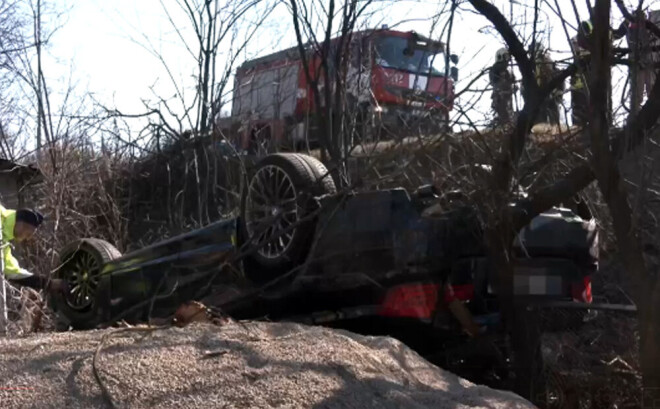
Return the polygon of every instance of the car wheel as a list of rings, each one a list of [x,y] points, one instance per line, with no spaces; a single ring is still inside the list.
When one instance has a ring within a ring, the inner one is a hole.
[[[82,239],[67,246],[60,254],[59,265],[54,277],[65,280],[68,288],[64,293],[52,295],[51,304],[60,317],[65,319],[68,325],[76,329],[88,329],[97,326],[100,320],[98,313],[97,294],[101,278],[101,272],[104,265],[117,258],[121,257],[121,253],[111,244],[101,239]]]
[[[315,196],[321,196],[327,194],[333,194],[337,192],[336,186],[331,174],[323,163],[317,159],[308,155],[298,154],[296,156],[306,162],[314,174],[316,179],[315,185],[312,187],[312,191]]]
[[[267,156],[258,163],[248,180],[242,198],[239,226],[241,237],[248,243],[246,259],[251,269],[258,269],[263,277],[270,277],[274,273],[286,272],[303,260],[310,246],[310,239],[315,229],[314,204],[314,197],[336,192],[335,184],[324,165],[313,157],[300,154],[279,153]]]

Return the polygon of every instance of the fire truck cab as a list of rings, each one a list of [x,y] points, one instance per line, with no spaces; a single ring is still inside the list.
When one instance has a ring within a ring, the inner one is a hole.
[[[405,136],[408,131],[434,132],[446,127],[449,111],[453,108],[454,86],[458,76],[457,56],[447,56],[445,44],[422,36],[414,32],[395,31],[384,28],[351,33],[347,46],[338,37],[331,41],[331,50],[341,48],[347,61],[343,72],[346,110],[353,118],[353,133],[363,140],[388,139]],[[262,154],[284,150],[312,149],[317,145],[319,128],[317,108],[310,79],[318,82],[319,93],[323,94],[325,82],[320,70],[321,61],[310,45],[306,45],[309,75],[305,74],[298,46],[245,62],[236,71],[231,116],[225,124],[230,123],[230,132],[238,149],[251,154]],[[329,58],[330,70],[334,69],[334,58]],[[324,97],[318,98],[323,106]]]

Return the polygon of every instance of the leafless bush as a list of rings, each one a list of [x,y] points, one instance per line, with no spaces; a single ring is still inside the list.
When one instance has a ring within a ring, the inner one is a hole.
[[[639,391],[641,386],[641,375],[638,363],[639,357],[636,320],[620,313],[601,313],[577,329],[554,333],[548,332],[542,336],[542,350],[544,354],[544,378],[547,383],[546,394],[538,400],[547,402],[547,408],[565,408],[569,409],[610,407],[629,408],[637,408],[641,406]],[[539,320],[546,321],[551,320],[556,321],[559,313],[565,318],[578,320],[583,317],[576,311],[545,310],[540,312]]]
[[[7,309],[9,321],[8,320],[5,336],[21,336],[36,332],[50,331],[55,329],[55,317],[46,304],[46,300],[43,294],[30,288],[12,286],[8,281],[7,284]]]
[[[38,237],[29,243],[22,243],[17,249],[22,256],[22,264],[36,274],[48,277],[56,270],[60,262],[59,251],[80,238],[89,237],[103,238],[121,248],[125,246],[126,225],[120,205],[121,197],[117,177],[125,163],[115,157],[97,152],[81,143],[62,145],[50,148],[48,155],[39,155],[36,159],[43,175],[43,182],[25,192],[29,204],[38,208],[46,215],[46,221],[40,229]],[[19,335],[34,331],[40,331],[54,328],[52,315],[47,306],[45,294],[26,288],[16,288],[8,285],[8,307],[10,322],[9,335]]]
[[[56,160],[39,160],[40,168],[43,174],[44,181],[34,193],[47,215],[47,223],[40,233],[50,247],[57,249],[77,238],[94,236],[108,240],[121,249],[125,243],[125,224],[118,199],[122,193],[116,179],[122,169],[126,164],[119,158],[100,153],[90,148],[71,145],[49,148],[49,156]]]
[[[241,160],[233,155],[224,143],[214,143],[218,140],[209,137],[176,140],[155,152],[136,159],[123,168],[117,182],[122,186],[123,195],[121,199],[124,215],[131,222],[127,227],[127,233],[134,248],[170,236],[209,224],[236,211],[240,202],[240,189],[242,170]]]

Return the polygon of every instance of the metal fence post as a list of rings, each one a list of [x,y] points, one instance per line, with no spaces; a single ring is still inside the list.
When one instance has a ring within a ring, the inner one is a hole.
[[[0,254],[0,334],[6,334],[7,332],[8,319],[7,304],[7,300],[6,293],[7,295],[6,282],[4,272],[4,254]],[[5,245],[2,242],[2,230],[0,227],[0,253],[3,253]]]

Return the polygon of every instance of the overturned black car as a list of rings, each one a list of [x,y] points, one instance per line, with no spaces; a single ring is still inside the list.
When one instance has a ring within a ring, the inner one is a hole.
[[[493,284],[496,277],[486,260],[481,230],[473,211],[463,208],[426,216],[424,212],[434,200],[434,191],[426,187],[411,194],[403,189],[339,194],[323,163],[302,154],[274,154],[260,161],[248,177],[240,215],[122,256],[111,244],[97,239],[84,239],[63,250],[57,274],[69,282],[69,293],[53,300],[54,307],[69,326],[80,329],[112,324],[117,321],[141,322],[157,317],[171,317],[178,306],[187,301],[207,299],[210,305],[235,318],[287,320],[345,328],[361,333],[393,335],[428,357],[459,343],[467,336],[457,313],[450,307],[458,302],[482,332],[497,332],[500,311]],[[519,234],[514,245],[517,253],[514,283],[516,297],[584,303],[591,302],[590,276],[598,270],[597,232],[595,220],[584,220],[568,209],[554,208],[534,218]]]

